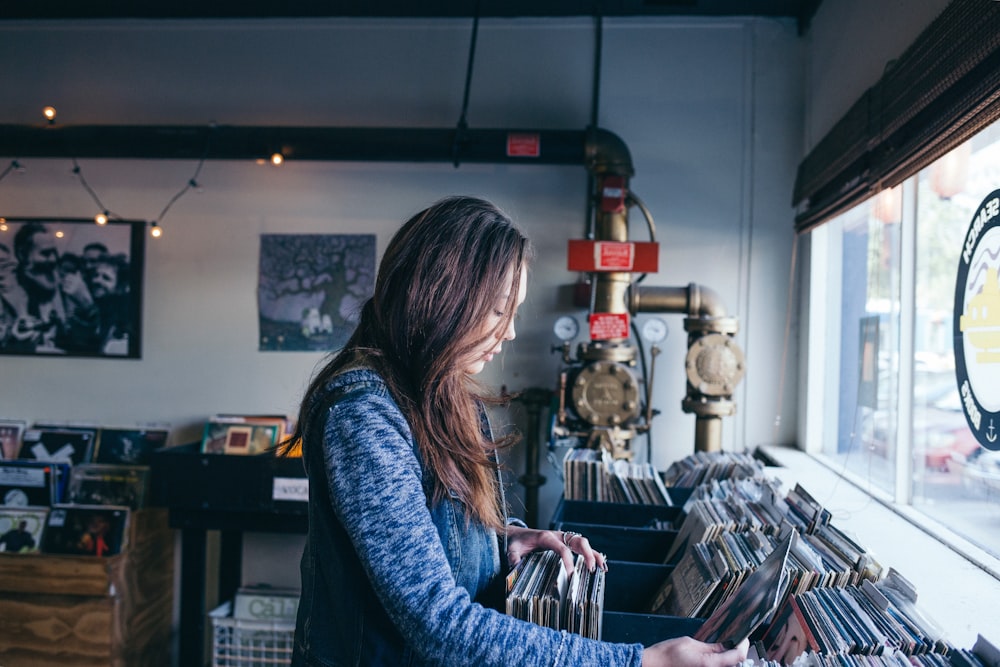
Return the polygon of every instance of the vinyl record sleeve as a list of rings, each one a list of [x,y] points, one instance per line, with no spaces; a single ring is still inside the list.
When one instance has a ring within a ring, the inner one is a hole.
[[[169,435],[169,430],[164,428],[148,429],[126,428],[114,428],[102,427],[99,433],[99,440],[93,462],[103,464],[140,465],[145,466],[151,464],[154,452],[165,446]]]
[[[49,506],[57,501],[54,475],[59,474],[53,465],[37,461],[0,461],[0,505],[9,506]]]
[[[0,507],[0,552],[17,553],[30,553],[38,551],[44,529],[46,516],[49,511],[47,507],[6,507]]]
[[[89,555],[103,557],[119,554],[124,546],[130,509],[123,507],[87,506],[75,505],[61,505],[52,507],[48,515],[43,535],[41,552],[50,554]]]
[[[83,464],[73,467],[71,471],[67,499],[69,503],[81,505],[124,506],[134,510],[142,508],[146,501],[150,468],[143,466],[107,465],[103,464]]]
[[[96,430],[64,428],[59,427],[47,428],[39,428],[35,427],[25,431],[20,454],[21,459],[32,459],[41,461],[67,463],[73,465],[90,462],[94,443],[96,438]]]
[[[0,419],[0,460],[13,460],[18,458],[22,442],[22,438],[27,425],[25,421],[18,420]]]

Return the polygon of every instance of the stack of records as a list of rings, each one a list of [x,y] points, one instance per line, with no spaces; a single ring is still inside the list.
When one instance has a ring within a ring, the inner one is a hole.
[[[896,572],[891,569],[886,578],[875,585],[866,579],[861,585],[838,588],[821,588],[788,597],[760,641],[768,660],[789,664],[806,651],[817,652],[826,657],[855,655],[860,656],[889,656],[900,654],[907,656],[947,656],[957,653],[943,638],[943,634],[933,621],[918,609],[912,587]]]
[[[758,476],[764,474],[764,465],[747,453],[720,452],[697,452],[673,463],[664,474],[664,483],[671,487],[693,487],[713,479],[717,480]]]
[[[796,667],[997,667],[998,662],[991,662],[981,657],[974,652],[966,649],[955,649],[947,656],[933,653],[909,656],[898,650],[879,655],[821,655],[809,650],[800,654],[795,661]],[[778,667],[789,663],[784,663],[779,660],[770,660],[766,658],[754,658],[751,667]]]
[[[775,548],[777,538],[756,530],[742,532],[723,532],[707,541],[696,543],[688,550],[672,570],[651,603],[651,612],[683,617],[708,617],[727,600]]]
[[[614,461],[606,451],[580,448],[569,450],[564,458],[564,495],[567,500],[575,500],[668,506],[673,504],[668,492],[658,472],[649,463],[634,463],[620,459]]]
[[[710,481],[694,489],[683,507],[686,513],[664,562],[676,562],[693,544],[710,541],[722,533],[756,530],[772,536],[783,532],[785,525],[791,525],[818,557],[816,570],[821,573],[838,573],[836,582],[823,585],[841,585],[858,584],[863,577],[875,581],[881,576],[882,569],[876,559],[845,533],[830,523],[830,512],[821,506],[799,484],[782,499],[777,481],[764,478],[745,478],[737,480]]]
[[[587,570],[582,556],[577,556],[573,573],[567,575],[561,557],[553,551],[530,552],[508,576],[507,585],[506,613],[511,616],[557,630],[564,630],[594,639],[600,639],[605,587],[605,572],[598,567],[592,572]]]

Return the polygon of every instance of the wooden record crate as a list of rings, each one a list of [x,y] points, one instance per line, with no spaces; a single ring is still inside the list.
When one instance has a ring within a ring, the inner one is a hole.
[[[0,553],[0,664],[4,667],[124,667],[141,666],[157,667],[169,665],[173,598],[174,560],[174,533],[169,527],[166,509],[150,508],[131,512],[127,540],[121,553],[108,557]]]

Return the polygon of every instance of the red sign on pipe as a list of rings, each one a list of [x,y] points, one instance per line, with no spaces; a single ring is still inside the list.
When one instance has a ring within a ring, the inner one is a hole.
[[[570,239],[568,250],[568,270],[584,272],[613,272],[617,271],[647,273],[654,273],[658,271],[658,242],[623,242],[576,240]]]
[[[589,316],[589,322],[590,336],[591,340],[598,340],[621,339],[628,338],[629,332],[629,315],[626,313],[594,313]]]

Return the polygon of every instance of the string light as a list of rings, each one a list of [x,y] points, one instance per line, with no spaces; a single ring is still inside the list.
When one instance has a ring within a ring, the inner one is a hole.
[[[280,152],[276,152],[271,155],[270,160],[272,164],[276,166],[280,166],[284,161],[284,155]]]
[[[216,127],[213,123],[208,126],[210,131],[207,138],[204,152],[192,176],[180,191],[175,194],[167,203],[156,220],[151,221],[150,234],[153,238],[161,238],[163,231],[157,222],[162,220],[173,204],[191,189],[201,192],[202,188],[197,179],[209,153],[212,135],[211,131]],[[76,159],[72,158],[73,169],[72,173],[76,175],[80,183],[101,211],[95,217],[95,223],[99,225],[105,225],[113,218],[120,218],[117,214],[112,213],[101,201],[97,194],[83,176],[82,170]],[[13,171],[23,173],[24,169],[15,158],[0,174],[0,182]],[[58,114],[53,106],[45,106],[42,113],[51,125]],[[276,152],[270,157],[272,164],[279,165],[283,163],[284,157],[280,152]],[[0,231],[7,231],[7,225],[4,218],[0,218]]]
[[[6,222],[6,218],[0,217],[0,231],[8,231],[8,226]]]

